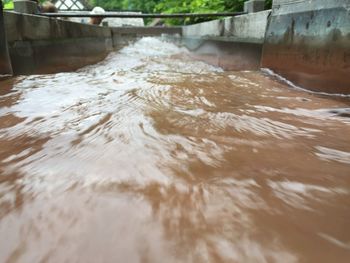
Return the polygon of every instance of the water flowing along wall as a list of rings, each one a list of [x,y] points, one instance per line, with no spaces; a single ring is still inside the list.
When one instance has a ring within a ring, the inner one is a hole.
[[[274,0],[272,12],[267,29],[263,52],[262,66],[271,69],[296,84],[308,89],[333,93],[350,93],[350,0]]]

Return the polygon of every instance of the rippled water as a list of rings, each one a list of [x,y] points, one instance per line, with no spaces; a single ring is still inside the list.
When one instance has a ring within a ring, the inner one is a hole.
[[[145,38],[110,56],[102,63],[71,73],[24,77],[0,83],[0,262],[229,262],[350,262],[350,98],[339,98],[313,94],[291,88],[260,72],[227,72],[199,61],[192,61],[185,50],[152,38]]]

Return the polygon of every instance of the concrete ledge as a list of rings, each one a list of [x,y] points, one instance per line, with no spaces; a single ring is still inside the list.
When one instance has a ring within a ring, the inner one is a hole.
[[[17,12],[27,14],[34,14],[38,13],[39,10],[38,5],[36,2],[27,0],[15,0],[14,3],[14,10]]]
[[[259,12],[235,17],[225,20],[225,26],[226,36],[232,36],[243,39],[252,39],[252,41],[258,41],[263,44],[265,35],[268,20],[271,10],[267,10],[265,11]]]
[[[275,12],[277,10],[280,15],[289,13],[294,12],[294,13],[312,11],[329,9],[343,7],[341,8],[349,9],[350,7],[350,2],[346,0],[273,0],[273,4],[272,6]]]
[[[263,11],[265,8],[265,0],[251,0],[244,2],[244,11],[248,13],[253,13]]]

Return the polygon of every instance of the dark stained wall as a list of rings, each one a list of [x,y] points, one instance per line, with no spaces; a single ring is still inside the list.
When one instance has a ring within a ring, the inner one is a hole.
[[[13,71],[15,75],[26,74],[42,74],[68,71],[72,71],[87,65],[96,63],[104,59],[108,53],[120,47],[120,43],[128,41],[133,41],[140,37],[150,35],[155,36],[163,34],[181,34],[182,27],[168,28],[164,27],[158,28],[139,27],[127,28],[112,28],[72,22],[60,19],[56,19],[35,15],[24,14],[12,12],[5,12],[5,28],[9,50]]]
[[[24,74],[41,74],[75,70],[86,65],[95,63],[104,59],[109,52],[113,50],[112,45],[112,39],[110,29],[103,27],[94,26],[66,21],[58,19],[54,19],[33,15],[29,15],[10,12],[5,12],[5,26],[10,55],[13,71],[15,75]]]
[[[12,75],[12,69],[8,53],[8,50],[6,37],[4,23],[3,10],[2,6],[2,2],[0,0],[0,79],[1,79],[8,76],[8,75]]]
[[[350,94],[350,0],[275,0],[271,16],[268,24],[263,51],[262,63],[262,67],[271,69],[291,81],[300,86],[311,90],[332,93]]]

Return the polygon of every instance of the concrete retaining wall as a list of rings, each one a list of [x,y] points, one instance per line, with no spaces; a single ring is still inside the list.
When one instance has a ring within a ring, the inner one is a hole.
[[[263,53],[262,66],[269,68],[300,86],[317,91],[322,91],[334,93],[350,93],[350,0],[274,0],[272,13],[267,30]]]
[[[249,41],[236,41],[236,39],[227,39],[211,37],[180,37],[166,36],[165,40],[173,42],[180,46],[184,46],[191,51],[191,56],[195,59],[201,60],[213,65],[219,66],[226,70],[258,70],[260,67],[260,63],[262,52],[262,45],[263,44]]]
[[[245,42],[263,43],[265,34],[268,17],[270,13],[270,10],[254,13],[239,16],[206,22],[183,27],[183,37],[219,37],[230,38],[237,41],[241,40]]]
[[[0,2],[0,80],[7,77],[12,75],[12,68],[10,60],[8,53],[8,50],[6,36],[5,31],[3,14],[2,9],[2,2]]]
[[[112,35],[110,29],[102,27],[81,24],[57,19],[53,19],[32,15],[28,15],[11,12],[5,12],[5,26],[9,48],[14,74],[35,74],[74,70],[80,67],[97,62],[105,58],[108,53],[113,50]]]
[[[15,74],[32,74],[49,73],[74,70],[88,64],[96,63],[104,58],[110,51],[115,50],[143,36],[157,36],[164,35],[177,37],[172,40],[186,46],[192,51],[196,57],[228,69],[238,70],[243,69],[259,69],[262,46],[269,11],[256,13],[184,27],[117,27],[111,28],[95,26],[57,19],[52,19],[44,17],[13,12],[5,12],[5,24],[11,58]]]
[[[209,59],[219,61],[223,59],[230,69],[238,68],[245,63],[239,62],[239,55],[243,54],[241,59],[248,62],[249,67],[255,68],[254,58],[258,55],[253,50],[242,43],[263,44],[263,51],[261,59],[261,66],[272,70],[298,85],[304,88],[332,93],[350,94],[350,0],[274,0],[272,12],[266,11],[192,25],[183,27],[183,35],[185,39],[181,41],[189,48],[204,57],[212,57]],[[229,52],[229,56],[217,48],[227,46],[215,44],[215,48],[211,44],[220,41],[231,41]],[[260,50],[260,46],[256,46],[254,50]],[[210,46],[206,40],[212,41]],[[238,42],[242,44],[237,46]],[[235,63],[239,64],[235,67]]]
[[[270,13],[270,10],[265,11],[227,18],[186,26],[183,27],[183,37],[177,40],[173,38],[173,40],[191,50],[194,57],[196,58],[221,67],[227,70],[259,70],[262,52],[262,46],[264,39],[268,17]]]
[[[157,28],[139,27],[127,27],[113,28],[97,26],[50,18],[34,15],[23,14],[14,12],[4,12],[5,27],[10,56],[12,62],[13,70],[15,75],[24,74],[34,74],[51,73],[75,70],[86,65],[95,63],[104,59],[108,53],[122,46],[121,44],[134,40],[142,36],[154,36],[164,34],[181,34],[182,28],[171,28],[161,27]]]

